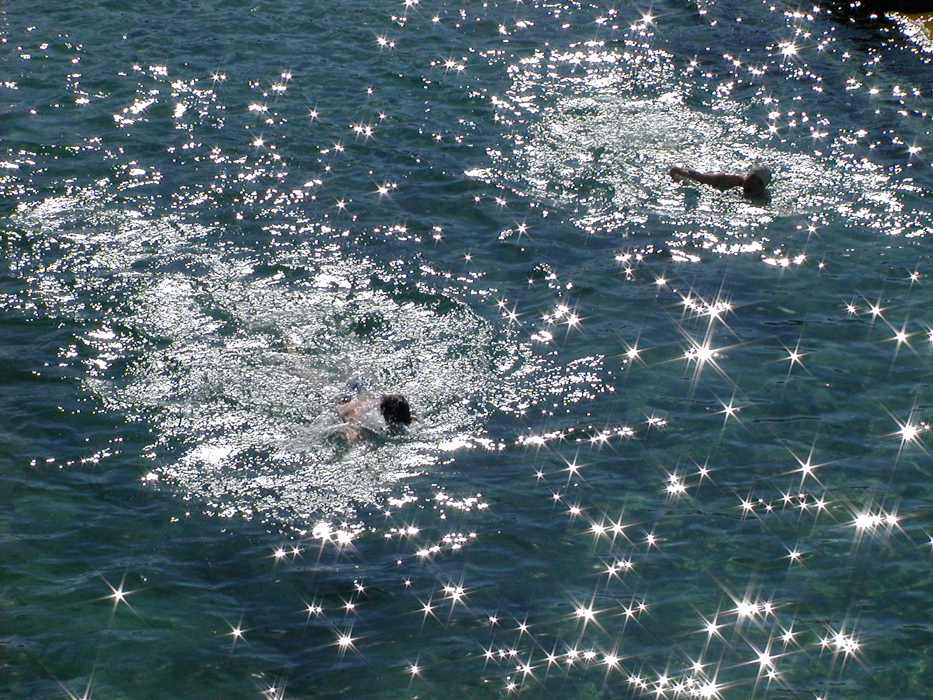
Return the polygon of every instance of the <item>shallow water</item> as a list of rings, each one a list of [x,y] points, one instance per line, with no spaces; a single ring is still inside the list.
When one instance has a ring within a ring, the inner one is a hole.
[[[4,696],[38,698],[405,698],[490,697],[925,698],[931,683],[931,381],[930,44],[915,24],[785,4],[665,2],[648,6],[562,3],[343,3],[339,7],[291,0],[207,0],[195,3],[7,3],[2,16],[0,362],[0,485],[7,507],[0,512],[0,687]],[[353,444],[342,438],[335,402],[355,385],[407,395],[420,419],[408,430]],[[758,162],[770,164],[775,183],[761,202],[668,180],[671,164],[738,173]]]

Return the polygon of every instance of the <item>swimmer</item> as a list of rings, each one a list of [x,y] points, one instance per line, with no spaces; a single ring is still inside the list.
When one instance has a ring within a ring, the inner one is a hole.
[[[763,166],[757,166],[744,175],[720,173],[701,173],[689,168],[671,167],[668,173],[673,180],[678,182],[686,180],[691,180],[698,183],[709,185],[722,191],[737,187],[742,187],[744,196],[754,198],[763,196],[767,187],[771,180],[771,174],[768,168]]]
[[[407,426],[417,419],[411,412],[410,406],[406,398],[398,393],[378,396],[361,396],[343,401],[338,406],[338,415],[345,424],[345,433],[350,441],[357,441],[362,437],[364,428],[377,433],[381,427]]]

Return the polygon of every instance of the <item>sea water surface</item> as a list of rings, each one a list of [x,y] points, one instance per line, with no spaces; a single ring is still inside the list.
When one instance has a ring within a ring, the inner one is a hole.
[[[0,14],[0,696],[31,699],[398,698],[933,698],[933,499],[931,350],[933,346],[932,50],[916,24],[787,0],[523,1],[373,0],[9,1]],[[420,419],[411,428],[350,444],[341,433],[335,402],[357,385],[407,395]],[[767,163],[775,178],[763,201],[669,181],[670,165],[740,172]]]

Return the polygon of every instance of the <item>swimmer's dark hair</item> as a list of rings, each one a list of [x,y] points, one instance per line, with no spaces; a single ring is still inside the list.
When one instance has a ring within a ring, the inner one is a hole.
[[[409,403],[404,396],[397,394],[383,395],[380,405],[381,413],[388,424],[397,424],[410,425],[413,420]]]

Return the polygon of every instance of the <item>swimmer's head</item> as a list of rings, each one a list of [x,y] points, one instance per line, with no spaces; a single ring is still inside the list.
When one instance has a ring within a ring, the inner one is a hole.
[[[408,401],[400,394],[383,395],[380,404],[380,410],[384,418],[389,425],[396,424],[410,425],[413,419]]]
[[[762,195],[767,187],[771,180],[771,174],[769,169],[764,166],[757,166],[750,171],[746,176],[742,186],[744,195],[750,197],[757,197]]]

